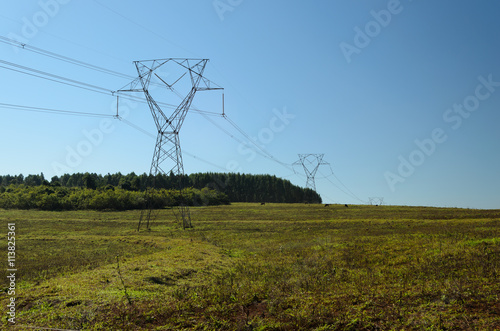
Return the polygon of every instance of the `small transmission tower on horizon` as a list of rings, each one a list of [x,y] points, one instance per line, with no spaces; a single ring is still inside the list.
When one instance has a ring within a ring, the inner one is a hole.
[[[383,205],[384,203],[384,197],[369,197],[369,201],[370,205],[377,205],[375,206]]]
[[[293,165],[301,165],[303,168],[307,178],[306,183],[306,187],[316,191],[315,180],[315,176],[318,170],[321,165],[329,165],[328,162],[323,161],[324,154],[298,154],[299,160],[293,163]]]
[[[197,91],[224,90],[203,76],[208,59],[172,58],[141,61],[134,61],[139,77],[130,83],[130,88],[121,90],[118,92],[143,92],[147,101],[157,129],[157,138],[150,170],[150,177],[153,182],[149,185],[147,197],[147,211],[142,213],[138,227],[139,231],[142,222],[146,220],[146,226],[149,230],[149,224],[154,207],[151,200],[152,191],[155,187],[155,179],[158,174],[175,175],[179,178],[179,189],[181,196],[181,201],[177,217],[178,221],[182,221],[183,228],[192,228],[189,208],[182,202],[182,179],[184,172],[179,133]],[[166,104],[160,101],[165,95],[165,91],[175,93],[182,101],[179,105]],[[168,115],[162,108],[173,108],[173,113]],[[141,87],[137,88],[140,82]]]

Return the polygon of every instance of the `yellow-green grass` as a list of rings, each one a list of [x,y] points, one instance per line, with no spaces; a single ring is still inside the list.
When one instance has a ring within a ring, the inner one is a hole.
[[[162,210],[152,224],[152,230],[136,231],[140,212],[55,212],[0,210],[0,226],[6,236],[8,222],[16,223],[17,284],[16,295],[16,330],[40,327],[79,330],[166,330],[172,329],[225,330],[373,330],[408,329],[424,330],[454,329],[500,330],[500,210],[483,210],[387,206],[362,206],[286,204],[239,204],[191,208],[194,229],[182,230],[177,224],[172,210]],[[6,307],[10,295],[3,290],[0,300],[3,327],[13,327],[7,320]],[[2,241],[2,249],[7,252],[6,243]]]

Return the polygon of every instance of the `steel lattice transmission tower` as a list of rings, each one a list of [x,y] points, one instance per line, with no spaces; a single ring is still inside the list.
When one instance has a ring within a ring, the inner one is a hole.
[[[384,197],[369,197],[369,201],[370,205],[374,205],[374,204],[378,206],[379,205],[383,205],[384,203]]]
[[[307,178],[306,187],[316,191],[315,180],[315,176],[318,170],[321,165],[329,165],[329,163],[323,161],[324,154],[298,154],[299,160],[293,163],[293,165],[300,165],[302,166]]]
[[[195,95],[198,91],[219,90],[223,89],[210,81],[203,76],[208,59],[169,58],[134,62],[139,76],[130,84],[130,88],[119,92],[143,92],[147,101],[157,129],[157,138],[150,170],[150,177],[154,182],[149,184],[151,188],[155,188],[155,179],[158,174],[172,174],[179,177],[179,188],[182,200],[182,178],[184,170],[179,135],[180,130],[193,101]],[[160,102],[152,96],[152,92],[156,94],[160,92],[159,97],[163,97],[165,90],[175,94],[183,100],[176,106]],[[189,209],[181,200],[177,217],[185,229],[192,227]],[[148,207],[146,213],[141,214],[138,230],[142,222],[146,220],[148,228],[154,206],[150,203],[152,191],[148,189]],[[175,109],[170,114],[166,113],[162,107]],[[140,82],[141,88],[136,88]]]

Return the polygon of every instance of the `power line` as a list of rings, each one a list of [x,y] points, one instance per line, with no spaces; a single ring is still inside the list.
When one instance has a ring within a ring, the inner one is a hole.
[[[147,104],[146,100],[142,98],[129,95],[124,95],[118,91],[114,91],[110,89],[57,75],[29,67],[2,60],[0,61],[4,66],[0,65],[0,67],[9,70],[31,76],[66,85],[98,93],[108,95],[112,95],[119,94],[123,99],[127,99]],[[134,77],[101,67],[82,61],[22,43],[6,37],[0,36],[0,42],[33,52],[42,55],[86,68],[124,78],[131,79],[135,79]],[[245,138],[249,143],[257,148],[256,152],[262,156],[271,160],[293,171],[289,164],[280,161],[264,148],[256,142],[230,118],[224,115],[191,107],[190,109],[203,116],[231,138],[243,144],[247,145],[245,142],[237,138],[212,120],[208,116],[222,117]],[[62,114],[66,111],[53,110],[34,107],[24,107],[25,110],[35,111],[58,112]],[[162,102],[156,102],[160,105],[170,108],[177,109],[175,105]],[[94,116],[89,114],[81,113],[80,116]],[[177,91],[173,91],[180,97]],[[64,114],[69,114],[72,112],[68,112]],[[108,6],[107,9],[112,11]],[[99,3],[101,6],[105,6]]]
[[[123,62],[127,62],[122,59],[109,54],[107,54],[98,50],[92,48],[78,43],[73,39],[69,39],[47,32],[46,29],[39,29],[39,32],[52,37],[63,41],[69,44],[71,44],[85,49],[104,56],[111,58],[116,61],[117,60]],[[18,20],[15,20],[11,18],[1,14],[0,13],[0,17],[2,17],[21,26],[23,26],[25,23]]]
[[[157,137],[148,131],[134,124],[134,123],[119,116],[108,114],[91,113],[87,112],[81,112],[65,110],[48,108],[28,106],[18,105],[14,104],[0,103],[0,108],[6,109],[10,109],[14,110],[35,112],[55,114],[61,115],[80,116],[89,117],[112,118],[116,118],[125,124],[146,135],[154,139]],[[189,156],[202,162],[225,171],[228,169],[220,165],[214,163],[198,156],[183,149],[183,153]],[[295,174],[293,174],[283,177],[289,177]]]
[[[96,117],[104,117],[106,118],[115,117],[114,115],[83,112],[72,111],[55,109],[38,107],[25,106],[12,104],[0,103],[0,108],[27,111],[45,113],[53,113],[65,115],[79,116]]]
[[[147,104],[147,101],[142,98],[129,95],[125,95],[119,92],[98,86],[56,75],[32,68],[16,64],[11,62],[0,60],[1,63],[15,68],[0,66],[0,67],[9,70],[71,86],[103,94],[119,94],[122,98],[136,101]],[[135,80],[135,77],[104,68],[82,61],[39,48],[18,42],[12,39],[0,36],[0,42],[31,51],[35,53],[80,66],[86,68],[124,78]],[[191,109],[202,115],[229,136],[241,143],[245,144],[245,142],[241,141],[206,117],[209,116],[224,117],[230,125],[243,135],[250,144],[255,146],[260,152],[254,150],[259,154],[285,167],[290,170],[294,170],[288,164],[280,161],[256,142],[233,121],[228,117],[224,115],[191,107]],[[139,25],[134,22],[104,5],[94,0],[95,2],[127,20],[137,25]],[[156,102],[160,105],[170,108],[177,109],[175,105],[162,102]],[[172,88],[172,91],[182,98],[177,91]],[[157,34],[142,26],[139,26],[150,32]],[[161,35],[156,35],[158,36],[164,39]]]
[[[43,79],[67,85],[91,91],[98,93],[105,94],[112,94],[113,91],[104,88],[89,84],[66,78],[35,69],[19,65],[8,61],[0,60],[0,63],[11,66],[10,68],[5,66],[0,66],[2,68],[32,76]],[[43,75],[48,76],[43,78]]]
[[[122,98],[136,101],[146,103],[146,100],[138,97],[128,95],[124,95],[118,92],[98,86],[57,75],[46,72],[36,69],[16,64],[8,61],[0,60],[0,62],[11,67],[7,67],[0,65],[0,67],[9,70],[47,80],[83,89],[102,94],[109,95],[119,94]],[[239,132],[253,145],[257,147],[260,152],[256,151],[262,156],[270,159],[285,167],[290,170],[292,170],[289,165],[276,159],[272,154],[259,145],[234,122],[228,117],[212,112],[206,111],[191,107],[191,109],[202,115],[213,124],[233,139],[243,144],[246,142],[244,142],[228,132],[209,118],[206,116],[213,116],[224,117],[230,125],[234,127]],[[163,105],[170,108],[176,108],[174,105],[158,102],[159,105]],[[58,112],[55,110],[45,109],[46,111]],[[31,110],[34,111],[36,107],[32,107]],[[41,108],[37,111],[45,110]],[[60,110],[59,113],[63,113]]]
[[[367,203],[366,202],[357,197],[357,196],[344,185],[332,171],[332,175],[343,185],[346,190],[343,189],[337,185],[337,184],[330,180],[329,176],[325,176],[324,179],[325,179],[342,192],[347,195],[363,203]],[[324,174],[319,171],[318,172],[324,176]]]
[[[332,174],[343,187],[349,192],[350,192],[353,197],[359,201],[363,202],[364,203],[366,202],[362,200],[349,189],[335,174],[332,169]]]
[[[131,80],[136,80],[136,77],[105,68],[63,55],[26,44],[13,39],[2,36],[0,36],[0,42],[39,54],[45,56],[79,66],[96,71]],[[159,102],[161,105],[172,108],[176,108],[176,106],[168,103]],[[121,93],[100,87],[98,87],[109,93]],[[165,86],[151,81],[151,85],[163,87]],[[129,97],[133,99],[138,99],[145,103],[148,103],[143,98]],[[198,110],[200,112],[204,112],[213,115],[210,111]],[[9,65],[20,66],[16,64],[8,62]],[[61,76],[57,76],[66,80],[72,80]],[[36,69],[25,67],[27,69],[36,71]],[[39,72],[39,74],[46,74],[50,75],[49,73]],[[85,84],[87,83],[79,82],[81,84]],[[105,5],[99,4],[105,7]]]
[[[131,122],[121,117],[117,118],[127,125],[137,130],[154,139],[156,139],[155,135],[143,129]],[[194,154],[188,152],[184,149],[183,148],[183,152],[187,155],[197,159],[203,162],[223,170],[225,171],[227,170],[225,167],[221,166],[199,157]],[[216,123],[209,118],[206,119],[210,121],[210,122],[237,142],[243,143],[245,142],[236,137]],[[259,154],[264,157],[268,157],[267,156],[261,153],[259,153]],[[296,174],[294,173],[284,177],[288,177],[294,175]]]
[[[121,117],[118,117],[119,120],[123,122],[123,123],[148,136],[156,140],[156,136],[148,131]],[[201,161],[212,166],[223,170],[226,171],[227,169],[223,167],[212,162],[202,158],[183,149],[183,153],[191,157]]]
[[[252,139],[231,120],[227,116],[222,116],[236,129],[253,145],[262,152],[260,153],[254,149],[258,153],[262,156],[267,158],[281,165],[286,167],[288,170],[292,170],[291,165],[280,161],[271,154],[266,150],[260,146]],[[152,30],[140,24],[116,11],[100,2],[96,0],[92,0],[97,4],[125,20],[139,27],[161,39],[162,39],[192,54],[192,52],[186,49],[181,46],[174,43],[155,31]],[[233,139],[234,139],[241,143],[245,143],[240,140],[235,139],[235,137],[224,130],[217,125],[212,121],[205,117],[209,121],[227,134]],[[194,110],[201,114],[203,111],[200,110],[193,107],[190,108]],[[205,112],[209,115],[216,116],[220,116],[219,114],[215,115],[209,112]],[[171,90],[180,97],[182,97],[173,89]]]
[[[154,135],[131,122],[121,117],[114,115],[72,111],[55,109],[38,107],[26,106],[12,104],[0,103],[0,108],[7,109],[45,113],[79,116],[95,117],[114,118],[118,118],[122,122],[127,125],[144,134],[154,139],[156,138]],[[183,152],[187,155],[196,159],[200,161],[208,164],[220,169],[227,170],[221,166],[202,158],[195,155],[185,150]]]
[[[45,56],[79,66],[119,77],[129,79],[134,79],[134,77],[129,75],[94,65],[72,58],[39,48],[26,44],[20,42],[13,39],[2,36],[0,36],[0,42],[16,47],[36,53]]]
[[[118,117],[119,120],[127,125],[148,136],[154,139],[156,139],[156,136],[149,132],[145,130],[131,122],[121,117]]]
[[[323,177],[328,181],[334,186],[342,192],[347,195],[354,198],[353,196],[344,190],[332,181],[327,177]]]
[[[224,116],[225,119],[238,131],[251,143],[255,146],[265,154],[264,156],[281,165],[285,167],[289,170],[293,170],[293,169],[290,164],[285,163],[280,161],[277,159],[269,152],[258,144],[245,132],[233,121],[227,116]]]
[[[136,77],[98,66],[79,60],[66,56],[53,52],[29,45],[4,36],[0,36],[0,42],[25,50],[29,51],[58,60],[103,73],[109,74],[117,77],[124,78],[130,80],[134,80]],[[151,85],[161,86],[163,85],[154,83]]]
[[[0,103],[0,108],[7,109],[45,113],[79,116],[95,117],[112,118],[118,118],[122,122],[127,125],[133,128],[154,139],[156,138],[154,135],[131,122],[121,117],[114,115],[72,111],[56,109],[48,108],[37,107],[18,105],[12,104]],[[202,158],[195,155],[185,150],[183,152],[187,155],[208,164],[220,169],[227,170],[221,166]]]
[[[99,86],[68,78],[25,66],[3,60],[0,60],[1,63],[8,66],[0,65],[1,68],[31,76],[66,85],[102,94],[107,95],[112,95],[119,94],[122,98],[147,104],[147,101],[143,98],[129,95],[125,95],[119,92]],[[203,110],[197,110],[197,112],[212,116],[221,116],[218,114]],[[162,102],[158,102],[158,104],[166,107],[176,109],[175,105]]]
[[[218,114],[218,116],[222,116],[228,123],[247,139],[250,143],[256,147],[260,151],[253,150],[262,156],[271,160],[285,167],[289,170],[294,171],[290,164],[282,162],[277,159],[269,152],[266,149],[259,145],[243,130],[233,121],[225,114]],[[205,116],[205,118],[233,139],[243,144],[247,144],[239,139],[238,139],[233,135],[229,133],[229,132],[218,125],[213,121]],[[173,88],[173,84],[169,85],[169,89],[177,95],[180,99],[184,99],[177,90]],[[192,105],[191,106],[191,110],[198,112],[203,115],[201,111]]]

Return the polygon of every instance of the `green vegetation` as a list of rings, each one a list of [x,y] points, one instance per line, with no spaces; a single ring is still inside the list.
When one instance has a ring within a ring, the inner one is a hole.
[[[303,202],[314,203],[321,203],[321,197],[313,190],[296,186],[289,181],[268,175],[254,175],[230,173],[226,174],[216,173],[197,173],[179,177],[172,174],[168,175],[160,174],[154,177],[145,174],[139,175],[132,173],[124,176],[120,173],[103,175],[85,173],[67,174],[53,177],[50,182],[46,180],[43,174],[38,175],[0,176],[0,194],[12,187],[22,185],[29,187],[46,186],[57,187],[95,189],[103,189],[118,188],[128,191],[144,191],[151,186],[157,189],[177,190],[181,181],[183,186],[201,190],[205,188],[216,190],[226,195],[230,202],[260,202],[293,203]]]
[[[491,330],[500,329],[500,210],[489,210],[379,206],[351,206],[307,204],[258,204],[236,203],[231,205],[191,208],[194,229],[181,230],[170,210],[161,210],[150,231],[135,232],[140,211],[125,212],[0,210],[0,227],[6,234],[8,221],[16,224],[16,248],[19,273],[17,287],[17,329],[23,330],[19,325],[82,330],[160,330],[183,329],[208,330],[444,330],[456,329]],[[5,312],[8,296],[4,291],[0,297],[2,327],[8,327]],[[4,240],[0,246],[6,251]]]
[[[27,187],[23,184],[18,186],[9,185],[0,196],[0,208],[7,209],[33,209],[58,211],[65,210],[129,210],[146,208],[147,194],[149,194],[150,202],[154,208],[162,208],[176,206],[182,203],[186,205],[207,205],[230,204],[227,196],[223,193],[207,188],[200,190],[189,188],[183,190],[182,195],[176,190],[157,189],[146,192],[130,191],[109,186],[100,189],[52,187],[47,185],[32,187]]]

